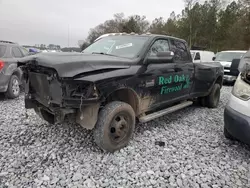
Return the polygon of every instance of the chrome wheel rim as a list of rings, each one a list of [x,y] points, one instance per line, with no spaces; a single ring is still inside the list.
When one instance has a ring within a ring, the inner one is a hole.
[[[17,79],[13,79],[12,86],[12,91],[14,95],[18,95],[20,91],[19,82]]]

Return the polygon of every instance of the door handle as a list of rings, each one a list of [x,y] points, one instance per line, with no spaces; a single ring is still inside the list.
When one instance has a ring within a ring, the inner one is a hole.
[[[174,65],[174,72],[178,72],[178,69],[176,65]]]
[[[176,66],[175,65],[174,70],[175,72],[179,72],[181,70]]]

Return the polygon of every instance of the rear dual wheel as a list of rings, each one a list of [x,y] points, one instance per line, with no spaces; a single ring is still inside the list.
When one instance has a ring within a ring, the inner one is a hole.
[[[133,134],[135,126],[135,114],[133,109],[129,104],[122,102],[118,101],[114,101],[106,105],[101,111],[99,115],[98,120],[95,127],[94,134],[94,139],[97,145],[104,150],[111,152],[113,152],[122,148],[126,146],[131,138]]]
[[[215,83],[209,95],[204,97],[201,97],[200,100],[201,105],[204,106],[211,108],[217,108],[218,105],[220,100],[220,91],[221,87],[220,86],[218,83]]]

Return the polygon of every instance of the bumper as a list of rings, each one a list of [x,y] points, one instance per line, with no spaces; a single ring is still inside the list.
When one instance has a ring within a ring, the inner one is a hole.
[[[0,74],[0,92],[6,92],[8,88],[9,81],[11,76],[9,75]]]
[[[224,75],[223,80],[224,81],[228,82],[232,82],[236,81],[237,77],[237,76],[228,75]]]
[[[231,107],[227,106],[226,107],[224,113],[224,126],[230,134],[238,140],[239,140],[249,145],[250,145],[250,117],[242,114],[232,109]]]

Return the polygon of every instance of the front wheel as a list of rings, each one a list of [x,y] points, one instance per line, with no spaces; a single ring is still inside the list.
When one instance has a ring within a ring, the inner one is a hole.
[[[95,127],[94,134],[94,139],[97,145],[104,150],[108,151],[109,152],[113,152],[122,148],[126,146],[131,138],[133,134],[135,126],[135,114],[133,109],[129,104],[122,102],[118,101],[114,101],[106,105],[101,111],[99,115],[98,120]]]

